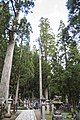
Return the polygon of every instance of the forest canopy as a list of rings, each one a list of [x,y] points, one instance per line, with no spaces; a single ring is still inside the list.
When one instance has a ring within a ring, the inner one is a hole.
[[[36,3],[32,0],[15,0],[17,1],[11,0],[2,0],[0,3],[0,72],[1,84],[7,82],[8,87],[7,85],[4,91],[8,90],[7,91],[6,96],[6,100],[10,94],[15,96],[20,93],[23,100],[25,97],[32,98],[39,98],[39,51],[36,46],[33,46],[32,51],[30,48],[30,33],[32,32],[32,28],[30,22],[27,21],[27,15],[31,9],[35,4]],[[42,72],[43,94],[46,97],[45,93],[48,92],[49,99],[53,99],[54,95],[61,95],[63,100],[65,101],[65,96],[67,95],[69,99],[69,102],[73,104],[77,104],[79,100],[80,88],[80,52],[78,48],[79,44],[80,36],[80,1],[78,0],[66,0],[66,6],[68,10],[68,23],[67,27],[61,19],[60,23],[57,36],[57,38],[55,35],[51,26],[48,18],[41,17],[39,25],[40,32],[40,36],[39,37],[41,41],[40,47],[41,49]],[[24,15],[24,16],[19,22],[19,18],[20,11],[22,11]],[[18,84],[18,90],[16,94],[17,87]],[[39,44],[39,42],[37,39],[37,44]]]

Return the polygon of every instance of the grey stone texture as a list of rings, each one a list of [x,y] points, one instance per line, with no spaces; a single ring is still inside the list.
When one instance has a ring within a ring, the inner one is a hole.
[[[21,114],[14,120],[37,120],[36,117],[34,110],[25,110],[21,112]]]

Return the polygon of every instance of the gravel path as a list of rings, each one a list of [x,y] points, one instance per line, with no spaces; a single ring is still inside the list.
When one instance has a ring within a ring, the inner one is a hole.
[[[35,115],[34,110],[25,110],[21,112],[21,114],[14,120],[37,120]]]

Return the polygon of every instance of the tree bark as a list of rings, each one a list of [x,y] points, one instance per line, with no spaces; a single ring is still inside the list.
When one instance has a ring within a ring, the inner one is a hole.
[[[4,97],[4,98],[6,101],[6,105],[8,103],[9,89],[10,78],[12,65],[13,55],[15,43],[14,32],[15,31],[18,20],[19,15],[19,11],[17,11],[16,13],[15,20],[14,18],[12,28],[13,29],[9,30],[9,43],[7,49],[6,55],[3,68],[1,80],[1,85],[4,89],[2,92],[2,96],[0,97]]]
[[[46,88],[45,91],[45,97],[47,101],[48,99],[48,88]]]
[[[15,100],[15,104],[17,108],[18,97],[19,85],[19,80],[18,78],[17,84],[16,95]]]
[[[1,83],[4,87],[3,96],[7,102],[7,100],[9,95],[9,87],[10,79],[11,71],[12,63],[14,48],[15,44],[15,40],[14,39],[10,41],[9,42],[7,49],[6,55],[3,68],[1,80]]]
[[[15,99],[15,104],[17,108],[18,98],[19,90],[19,86],[20,74],[20,67],[18,68],[19,70],[19,74],[17,84],[16,94]],[[21,63],[22,53],[22,41],[24,40],[21,40],[21,47],[20,56],[20,60],[19,60]]]

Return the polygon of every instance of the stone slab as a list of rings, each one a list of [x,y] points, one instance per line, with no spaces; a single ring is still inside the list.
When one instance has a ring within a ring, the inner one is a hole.
[[[20,115],[14,120],[37,120],[35,115],[34,110],[25,110],[20,113]]]

